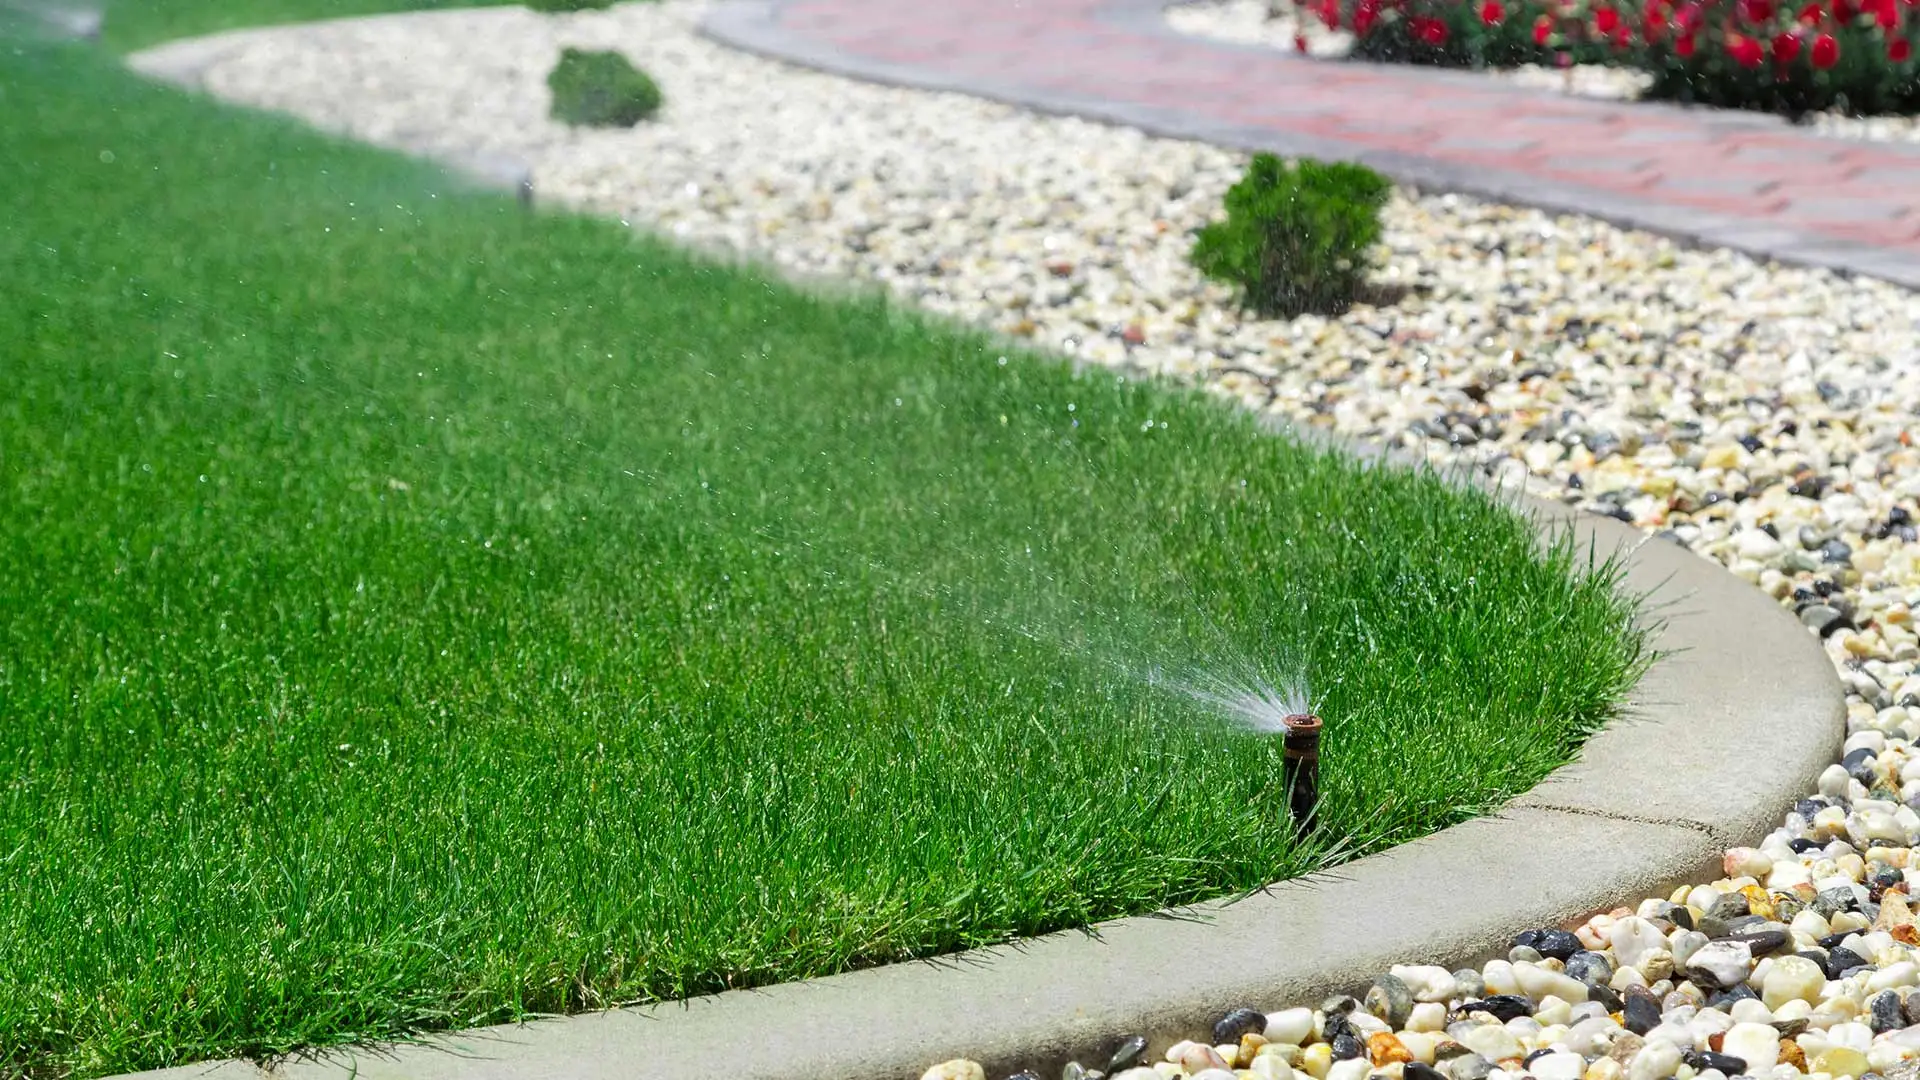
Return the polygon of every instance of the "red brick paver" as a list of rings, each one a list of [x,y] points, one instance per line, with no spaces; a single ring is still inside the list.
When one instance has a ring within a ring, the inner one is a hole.
[[[707,29],[720,39],[806,64],[892,82],[956,89],[1042,108],[1137,124],[1160,133],[1369,162],[1405,180],[1567,210],[1582,210],[1628,224],[1786,259],[1852,269],[1920,286],[1920,146],[1828,138],[1759,117],[1708,110],[1568,98],[1456,72],[1326,61],[1174,35],[1163,26],[1156,0],[748,0],[716,9]]]

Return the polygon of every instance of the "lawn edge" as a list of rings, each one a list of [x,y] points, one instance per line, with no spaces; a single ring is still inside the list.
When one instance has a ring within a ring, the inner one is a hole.
[[[1024,1066],[1053,1071],[1071,1056],[1092,1061],[1119,1033],[1146,1033],[1157,1049],[1207,1027],[1230,1006],[1275,1009],[1359,989],[1393,963],[1470,964],[1501,953],[1519,929],[1573,923],[1593,913],[1717,875],[1725,846],[1758,839],[1837,756],[1845,727],[1843,690],[1817,639],[1763,593],[1706,559],[1621,524],[1518,494],[1510,498],[1545,541],[1568,535],[1598,563],[1617,555],[1624,589],[1662,610],[1650,644],[1659,657],[1631,693],[1624,716],[1591,737],[1578,757],[1507,808],[1319,874],[1276,884],[1254,894],[928,960],[670,1003],[435,1035],[412,1044],[338,1048],[282,1062],[267,1072],[245,1062],[218,1062],[129,1075],[144,1080],[338,1080],[676,1080],[722,1068],[736,1080],[898,1080],[944,1058],[971,1056],[1000,1076]],[[1308,438],[1406,468],[1404,457],[1309,433]]]

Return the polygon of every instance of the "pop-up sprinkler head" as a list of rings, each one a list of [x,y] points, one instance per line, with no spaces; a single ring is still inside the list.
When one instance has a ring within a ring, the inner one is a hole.
[[[1323,724],[1319,717],[1307,714],[1289,714],[1283,720],[1283,775],[1289,794],[1289,806],[1297,836],[1305,836],[1313,827],[1318,794],[1317,788],[1319,744]]]

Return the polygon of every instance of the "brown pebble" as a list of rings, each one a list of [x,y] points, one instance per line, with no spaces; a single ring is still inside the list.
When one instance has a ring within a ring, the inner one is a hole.
[[[1124,329],[1121,336],[1123,341],[1129,345],[1141,345],[1145,343],[1146,337],[1144,329],[1137,323],[1128,326]]]
[[[1630,1032],[1623,1032],[1615,1038],[1609,1047],[1606,1056],[1624,1067],[1630,1064],[1632,1060],[1645,1046],[1645,1039]]]
[[[1257,1055],[1260,1049],[1268,1044],[1268,1040],[1260,1033],[1249,1032],[1243,1035],[1239,1041],[1239,1052],[1238,1057],[1243,1066],[1250,1064]]]
[[[1397,1037],[1390,1033],[1377,1033],[1368,1037],[1367,1044],[1372,1063],[1376,1066],[1398,1063],[1404,1064],[1414,1060],[1413,1055]]]
[[[1902,939],[1899,934],[1902,929],[1913,930],[1914,916],[1903,895],[1895,891],[1890,890],[1881,897],[1879,913],[1873,925],[1873,929],[1886,931],[1894,935],[1896,939],[1910,944],[1912,939]]]
[[[1807,1071],[1808,1067],[1804,1052],[1794,1039],[1781,1039],[1778,1062],[1791,1065],[1803,1073]]]
[[[1708,1042],[1709,1050],[1715,1053],[1721,1053],[1723,1048],[1725,1032],[1714,1032],[1708,1036]]]

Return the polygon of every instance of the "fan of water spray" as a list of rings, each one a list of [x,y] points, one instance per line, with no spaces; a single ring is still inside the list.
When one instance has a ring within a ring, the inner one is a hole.
[[[1318,793],[1318,756],[1322,722],[1314,712],[1310,691],[1304,673],[1297,673],[1276,683],[1254,676],[1236,679],[1203,672],[1184,680],[1168,680],[1156,674],[1151,682],[1201,703],[1229,720],[1263,734],[1280,735],[1283,739],[1283,767],[1290,811],[1297,834],[1304,835],[1313,827]]]
[[[1236,678],[1201,672],[1180,681],[1155,674],[1152,684],[1179,694],[1208,707],[1227,719],[1261,733],[1284,734],[1288,729],[1287,718],[1313,714],[1311,695],[1304,675],[1296,675],[1274,682],[1254,676]]]

